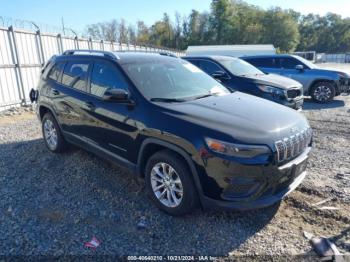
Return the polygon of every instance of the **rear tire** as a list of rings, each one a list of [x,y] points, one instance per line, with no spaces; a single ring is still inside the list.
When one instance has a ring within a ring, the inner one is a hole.
[[[48,112],[43,116],[42,121],[42,132],[46,147],[52,152],[56,153],[60,153],[65,151],[67,149],[68,145],[64,138],[62,134],[59,126],[56,120],[50,112]]]
[[[310,93],[313,100],[319,103],[326,103],[332,100],[333,100],[334,97],[336,92],[334,84],[333,84],[329,82],[319,82],[315,84],[314,84],[312,88]]]
[[[169,150],[163,150],[154,154],[148,161],[145,169],[146,189],[149,196],[158,208],[173,216],[178,216],[186,214],[192,211],[197,205],[198,201],[197,192],[192,179],[192,175],[185,161],[175,153]]]

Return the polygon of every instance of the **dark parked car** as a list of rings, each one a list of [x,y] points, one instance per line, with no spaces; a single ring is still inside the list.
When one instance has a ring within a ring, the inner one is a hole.
[[[205,72],[218,80],[226,87],[231,90],[244,92],[276,102],[295,109],[301,109],[303,104],[303,100],[302,85],[292,79],[272,74],[265,74],[257,68],[240,59],[227,56],[188,56],[183,58],[200,68]]]
[[[305,117],[290,108],[240,92],[230,92],[218,82],[187,61],[162,54],[94,52],[82,51],[67,51],[62,55],[53,57],[45,67],[37,90],[32,92],[32,100],[37,102],[37,112],[42,124],[43,135],[46,146],[51,152],[63,152],[69,143],[79,146],[111,161],[128,167],[136,174],[145,177],[146,188],[151,198],[158,207],[170,214],[178,215],[190,212],[198,203],[205,207],[235,209],[250,209],[270,205],[280,200],[299,185],[305,176],[307,162],[311,144],[311,129]]]
[[[309,95],[316,101],[321,103],[331,101],[334,97],[344,92],[349,92],[350,76],[343,72],[318,68],[316,65],[305,59],[299,56],[293,55],[267,55],[263,56],[249,56],[241,58],[262,70],[263,72],[277,74],[294,79],[302,84],[303,86],[304,95]]]

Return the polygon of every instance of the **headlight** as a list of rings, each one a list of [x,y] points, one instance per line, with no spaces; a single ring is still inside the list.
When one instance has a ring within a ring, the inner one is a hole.
[[[218,140],[209,138],[205,138],[205,141],[210,150],[214,151],[214,152],[229,156],[232,156],[244,158],[252,158],[259,155],[263,154],[267,154],[271,152],[269,148],[267,146],[255,145],[236,144],[232,143],[225,142]]]
[[[275,87],[266,85],[258,85],[258,87],[261,91],[275,95],[284,96],[285,94],[285,90],[284,90],[280,88]]]
[[[350,76],[347,74],[342,72],[338,72],[337,74],[339,78],[349,78]]]

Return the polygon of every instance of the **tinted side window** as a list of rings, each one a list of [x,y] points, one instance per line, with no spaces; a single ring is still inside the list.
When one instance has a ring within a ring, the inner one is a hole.
[[[67,64],[65,65],[63,74],[62,79],[62,84],[63,84],[82,91],[86,91],[86,86],[89,67],[89,62],[85,61],[80,62],[72,61],[71,62],[67,62]]]
[[[206,60],[200,60],[200,61],[199,65],[202,70],[207,73],[211,75],[212,74],[218,71],[223,71],[223,69],[213,62]]]
[[[127,83],[124,77],[118,68],[109,63],[105,62],[95,62],[93,68],[91,78],[90,93],[96,96],[102,97],[107,89],[123,89],[127,90],[128,88]]]
[[[292,58],[282,58],[281,61],[281,67],[287,69],[295,69],[296,66],[302,63],[296,59]]]
[[[244,59],[248,62],[253,65],[257,67],[274,68],[276,68],[277,67],[276,62],[274,58],[270,58],[266,57],[268,58],[258,58]]]
[[[198,60],[190,59],[186,61],[188,61],[189,62],[198,67],[199,67],[199,61]]]
[[[48,75],[48,79],[49,78],[55,81],[59,81],[60,79],[60,75],[62,71],[64,66],[64,62],[59,62],[55,64],[51,69]]]

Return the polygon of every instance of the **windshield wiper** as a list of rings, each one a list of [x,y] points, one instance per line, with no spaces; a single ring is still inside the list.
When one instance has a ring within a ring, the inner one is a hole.
[[[207,97],[213,96],[218,94],[220,93],[208,93],[206,94],[182,98],[151,98],[150,101],[157,102],[184,102],[188,101],[195,100]]]
[[[195,100],[208,97],[212,96],[216,96],[220,94],[219,92],[211,92],[209,93],[197,96],[190,97],[185,100]]]
[[[183,102],[187,101],[185,99],[169,98],[151,98],[150,101],[155,102],[170,102],[168,103],[175,102]]]
[[[206,94],[193,97],[190,97],[194,100],[195,100],[207,97],[213,96],[215,93],[209,93],[211,94]]]

